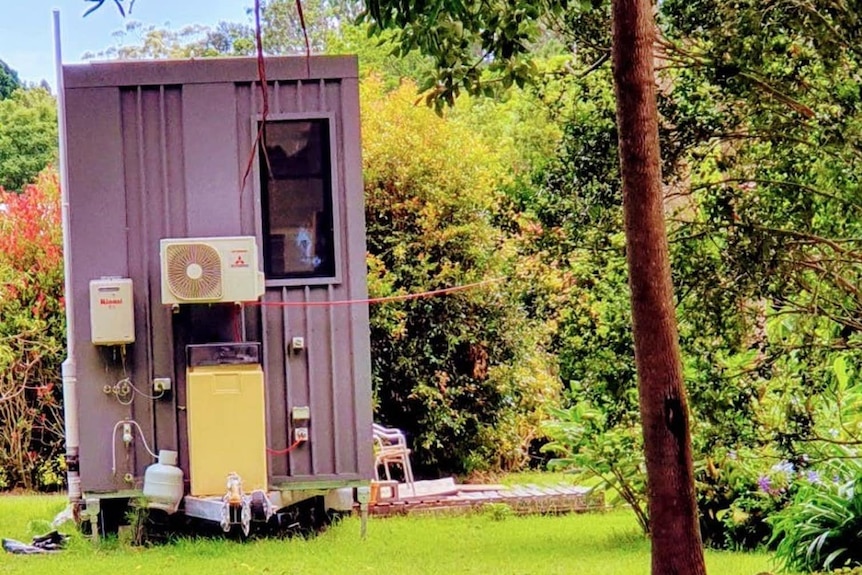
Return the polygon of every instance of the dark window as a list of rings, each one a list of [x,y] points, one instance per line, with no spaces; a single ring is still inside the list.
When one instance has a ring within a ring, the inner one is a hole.
[[[266,122],[265,147],[259,153],[263,218],[265,273],[268,279],[335,277],[335,270],[330,125],[328,119],[310,119],[306,120],[275,120]]]

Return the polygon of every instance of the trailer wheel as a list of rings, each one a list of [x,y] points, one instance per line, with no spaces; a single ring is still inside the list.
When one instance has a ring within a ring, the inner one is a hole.
[[[310,537],[323,531],[331,522],[331,517],[325,508],[323,496],[316,496],[279,510],[274,516],[270,523],[274,525],[280,535],[288,537],[298,536],[303,537]]]

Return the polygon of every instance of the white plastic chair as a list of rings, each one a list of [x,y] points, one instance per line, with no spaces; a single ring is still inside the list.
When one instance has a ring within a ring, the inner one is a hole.
[[[390,428],[374,423],[373,430],[375,461],[375,480],[380,481],[379,470],[382,465],[387,482],[392,480],[390,465],[400,465],[404,476],[404,482],[410,486],[411,490],[415,495],[414,479],[410,459],[410,450],[407,445],[406,438],[402,431],[394,428]]]

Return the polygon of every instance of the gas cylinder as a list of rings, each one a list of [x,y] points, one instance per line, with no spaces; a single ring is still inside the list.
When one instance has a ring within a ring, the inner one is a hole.
[[[175,513],[184,494],[183,471],[177,466],[178,452],[170,450],[160,450],[158,462],[149,466],[146,470],[144,479],[143,494],[148,500],[148,507],[163,510],[170,514]]]

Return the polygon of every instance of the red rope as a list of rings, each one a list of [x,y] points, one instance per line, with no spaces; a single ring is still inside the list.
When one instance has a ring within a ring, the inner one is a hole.
[[[432,297],[441,295],[445,295],[470,289],[501,281],[506,278],[496,278],[475,283],[452,287],[418,293],[354,300],[344,300],[313,302],[276,302],[264,301],[246,302],[246,305],[268,307],[304,307],[353,305],[358,304],[374,304],[417,299]]]
[[[304,38],[306,50],[306,61],[307,73],[310,79],[311,74],[310,67],[310,60],[311,54],[309,38],[303,12],[301,0],[296,0],[296,6]]]
[[[275,455],[285,455],[289,453],[305,441],[295,441],[294,443],[285,449],[279,450],[272,449],[267,447],[266,450],[268,454]]]
[[[244,190],[248,177],[251,172],[257,149],[261,148],[268,163],[268,157],[266,156],[265,143],[265,123],[267,119],[269,110],[268,91],[265,62],[263,51],[260,18],[260,0],[255,0],[255,36],[259,82],[261,90],[262,106],[261,120],[256,138],[251,150],[245,171],[242,179],[241,190]]]
[[[241,342],[242,340],[241,326],[242,318],[242,308],[236,305],[233,317],[234,341],[237,342]]]
[[[255,36],[258,70],[262,101],[261,120],[256,138],[252,147],[244,174],[242,179],[241,190],[245,189],[248,177],[253,167],[256,150],[261,149],[268,165],[269,161],[265,146],[266,135],[265,126],[269,111],[268,88],[266,76],[266,69],[263,51],[260,18],[260,0],[255,0],[254,6],[255,20]],[[248,302],[248,305],[279,307],[304,306],[333,306],[363,304],[374,304],[399,301],[403,301],[445,295],[501,281],[505,278],[496,278],[470,284],[418,293],[357,300],[343,300],[327,302]],[[305,41],[307,71],[310,78],[310,60],[311,54],[310,43],[302,7],[301,0],[296,0],[296,6]],[[299,443],[295,443],[283,453],[287,453]],[[240,202],[240,211],[242,211],[242,202]]]

